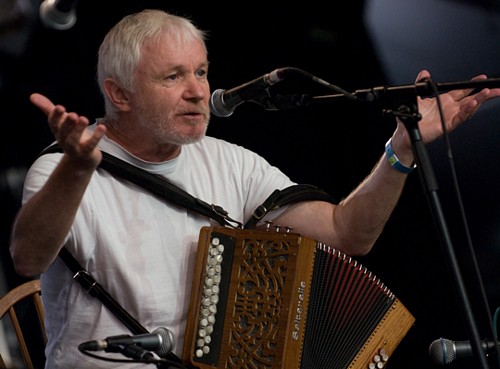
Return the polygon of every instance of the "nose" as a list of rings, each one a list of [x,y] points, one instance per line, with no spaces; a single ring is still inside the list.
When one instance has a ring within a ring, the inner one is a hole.
[[[206,78],[200,79],[195,76],[191,76],[186,79],[186,84],[184,94],[185,98],[191,100],[202,100],[208,95],[209,91],[209,87],[208,82]]]

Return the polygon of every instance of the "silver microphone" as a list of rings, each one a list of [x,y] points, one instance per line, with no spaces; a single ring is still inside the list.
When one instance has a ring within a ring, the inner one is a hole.
[[[445,338],[441,338],[432,342],[429,348],[429,355],[433,362],[440,365],[447,365],[458,359],[473,356],[473,350],[470,341],[453,341]],[[496,346],[500,347],[498,342],[483,340],[481,342],[481,346],[486,356],[496,350]]]
[[[210,99],[210,109],[213,114],[219,117],[227,117],[233,114],[236,107],[245,102],[250,101],[256,101],[263,97],[268,96],[268,88],[272,85],[283,80],[289,72],[290,68],[280,68],[235,88],[229,90],[219,89],[213,92]]]
[[[40,6],[40,20],[46,27],[58,30],[66,30],[74,26],[77,19],[75,7],[78,0],[44,0]]]

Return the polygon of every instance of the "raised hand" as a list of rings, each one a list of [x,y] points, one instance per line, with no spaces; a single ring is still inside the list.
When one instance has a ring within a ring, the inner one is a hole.
[[[88,130],[89,120],[85,116],[81,116],[74,112],[67,112],[64,106],[60,105],[55,105],[45,96],[34,92],[30,97],[30,101],[42,111],[47,116],[49,126],[55,138],[66,155],[78,166],[95,168],[100,162],[102,158],[102,154],[97,147],[99,141],[107,131],[105,125],[97,125],[94,131]]]
[[[468,119],[480,108],[483,103],[496,97],[500,96],[500,88],[491,89],[485,88],[474,94],[472,89],[453,90],[439,95],[446,124],[447,131],[451,132]],[[444,133],[437,103],[435,98],[418,98],[419,111],[422,117],[419,127],[424,142],[430,142],[440,136]],[[430,78],[430,73],[426,70],[422,70],[417,77],[417,82]],[[478,75],[471,80],[479,80],[486,79],[487,75]]]

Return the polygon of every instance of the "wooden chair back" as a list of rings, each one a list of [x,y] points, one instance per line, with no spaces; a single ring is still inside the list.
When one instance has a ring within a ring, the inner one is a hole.
[[[42,340],[44,345],[48,342],[45,331],[44,320],[44,310],[41,295],[40,281],[37,279],[25,282],[9,291],[0,299],[0,319],[4,321],[4,317],[9,317],[11,325],[16,335],[20,352],[26,368],[29,369],[35,369],[33,354],[29,348],[29,342],[28,333],[25,326],[23,326],[23,315],[19,310],[25,311],[29,308],[36,310],[36,317],[35,321],[39,322],[39,329],[42,334]],[[6,364],[0,353],[0,369],[7,369]],[[31,323],[30,334],[36,331]]]

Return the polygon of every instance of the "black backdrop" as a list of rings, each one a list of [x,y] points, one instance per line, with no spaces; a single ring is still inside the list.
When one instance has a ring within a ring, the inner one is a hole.
[[[146,8],[160,8],[191,17],[199,27],[209,31],[210,80],[212,88],[231,88],[280,67],[291,66],[303,69],[348,91],[387,84],[388,80],[363,21],[364,1],[344,2],[342,11],[313,3],[307,5],[209,4],[187,5],[183,2],[125,0],[106,5],[102,1],[82,0],[77,5],[78,22],[70,30],[60,31],[43,28],[33,14],[10,24],[5,35],[13,35],[19,49],[2,51],[0,117],[2,136],[2,258],[6,284],[10,287],[20,282],[10,265],[7,249],[10,226],[18,208],[23,173],[42,148],[53,140],[43,115],[29,104],[28,95],[36,91],[44,93],[57,102],[92,119],[102,115],[102,102],[94,80],[97,48],[106,31],[124,15]],[[244,104],[229,118],[212,118],[209,134],[243,145],[261,154],[299,182],[316,184],[339,198],[348,194],[368,173],[383,152],[383,147],[395,126],[393,121],[381,114],[380,106],[353,103],[343,99],[285,111],[266,111],[254,104]],[[464,341],[471,337],[445,253],[440,244],[418,176],[415,172],[410,177],[401,200],[382,235],[371,253],[359,260],[383,281],[415,316],[416,322],[389,361],[389,368],[434,368],[428,354],[429,343],[440,337]],[[467,248],[465,229],[458,216],[459,210],[453,190],[444,141],[439,141],[429,146],[440,187],[440,194],[481,336],[491,338],[488,318],[500,304],[498,260],[499,252],[499,203],[495,184],[499,177],[497,140],[500,131],[495,126],[495,112],[490,109],[474,118],[473,128],[460,128],[452,137],[452,143],[467,146],[455,152],[462,193],[487,297],[489,312],[484,309],[480,289],[473,270],[474,262]],[[283,82],[275,87],[287,93],[331,94],[327,89],[297,78]],[[455,362],[453,367],[479,367],[472,357]],[[496,360],[490,360],[492,367],[498,367]]]

